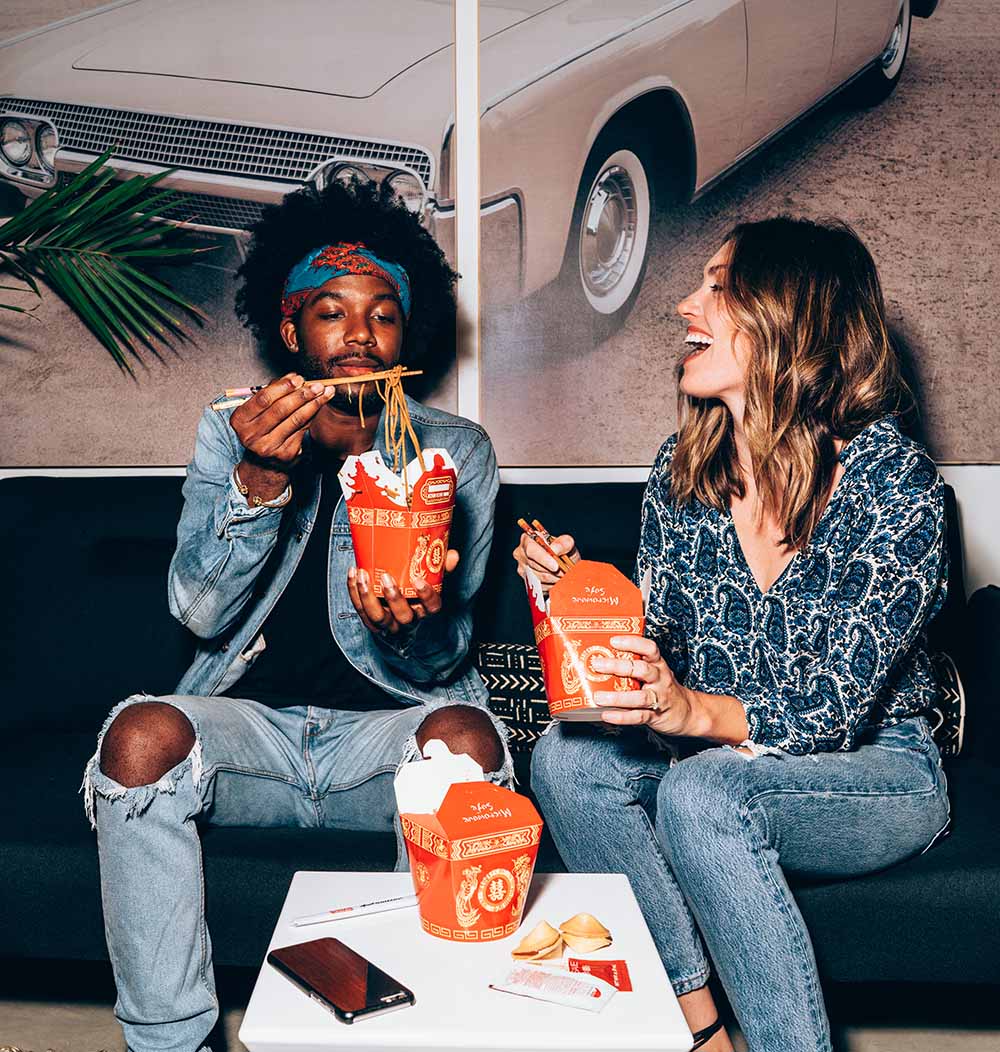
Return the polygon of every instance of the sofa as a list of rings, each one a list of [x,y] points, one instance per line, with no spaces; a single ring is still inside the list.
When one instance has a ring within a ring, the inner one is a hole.
[[[180,477],[17,477],[3,480],[0,555],[6,594],[0,632],[0,657],[5,671],[0,702],[0,753],[6,786],[0,796],[3,892],[0,898],[0,956],[10,963],[20,959],[105,960],[95,838],[84,816],[79,785],[101,723],[116,700],[138,691],[169,694],[188,663],[192,642],[167,611],[165,580],[181,504]],[[1000,671],[1000,588],[984,588],[965,603],[957,520],[951,497],[952,588],[948,606],[932,628],[934,647],[952,654],[965,685],[964,747],[945,762],[953,801],[952,832],[927,853],[881,873],[854,880],[799,884],[794,890],[813,937],[823,978],[839,982],[1000,983],[1000,840],[998,832],[1000,709],[994,702]],[[538,517],[553,529],[572,531],[586,555],[629,570],[637,547],[641,484],[503,485],[498,499],[495,541],[477,613],[475,653],[495,710],[509,722],[522,788],[527,789],[531,746],[546,720],[526,601],[509,556],[518,539],[517,516]],[[210,828],[203,833],[208,917],[218,964],[258,966],[293,872],[300,869],[387,870],[393,866],[394,844],[389,835],[288,829]],[[558,854],[546,838],[538,858],[540,871],[562,869]]]

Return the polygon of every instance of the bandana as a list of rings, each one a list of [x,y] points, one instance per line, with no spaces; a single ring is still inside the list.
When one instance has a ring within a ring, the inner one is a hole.
[[[281,304],[282,318],[290,318],[300,309],[309,294],[333,278],[350,275],[374,276],[383,279],[398,296],[405,317],[409,318],[412,303],[409,278],[404,268],[397,264],[379,258],[362,243],[341,242],[312,250],[292,268],[285,282]]]

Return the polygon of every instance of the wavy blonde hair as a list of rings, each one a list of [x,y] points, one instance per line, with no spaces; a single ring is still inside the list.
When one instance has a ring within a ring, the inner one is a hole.
[[[749,344],[743,428],[749,443],[752,468],[763,509],[774,515],[783,530],[782,544],[797,550],[808,544],[829,497],[837,461],[834,439],[847,441],[878,418],[908,408],[911,401],[887,328],[882,290],[873,259],[852,229],[841,221],[812,222],[783,216],[736,226],[725,240],[731,251],[722,294],[732,322]],[[682,503],[694,498],[721,511],[746,492],[737,457],[730,409],[719,401],[679,395],[680,428],[671,468],[671,496]]]

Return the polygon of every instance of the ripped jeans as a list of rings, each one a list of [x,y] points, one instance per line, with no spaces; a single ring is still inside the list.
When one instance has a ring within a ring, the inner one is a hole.
[[[137,695],[122,702],[110,714],[85,772],[83,788],[88,816],[96,826],[106,935],[118,992],[115,1010],[131,1052],[190,1052],[201,1047],[219,1015],[206,923],[201,848],[197,824],[396,831],[398,871],[408,868],[393,792],[393,777],[400,764],[418,756],[415,733],[434,706],[367,712],[331,710],[307,706],[276,710],[253,701],[211,697]],[[106,776],[99,767],[101,740],[114,718],[126,705],[153,700],[173,705],[187,716],[195,731],[195,745],[185,759],[153,785],[125,788]],[[488,778],[509,785],[512,763],[504,743],[505,767]],[[507,741],[503,725],[493,719],[502,743]]]
[[[544,818],[568,869],[579,872],[619,872],[627,875],[674,988],[679,996],[706,985],[710,954],[752,1052],[830,1052],[829,1028],[809,935],[785,877],[785,871],[814,879],[838,879],[876,871],[924,851],[948,828],[949,806],[938,752],[923,717],[878,730],[857,751],[796,756],[775,750],[752,758],[727,747],[709,747],[675,763],[672,754],[656,747],[644,731],[630,729],[613,736],[586,725],[559,724],[538,742],[532,756],[532,784]]]

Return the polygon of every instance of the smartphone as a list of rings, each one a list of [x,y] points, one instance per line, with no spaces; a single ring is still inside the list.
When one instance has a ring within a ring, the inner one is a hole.
[[[333,1012],[343,1023],[353,1023],[355,1019],[384,1013],[415,1004],[415,998],[412,992],[338,939],[323,938],[274,950],[268,954],[267,961],[316,1001]]]

